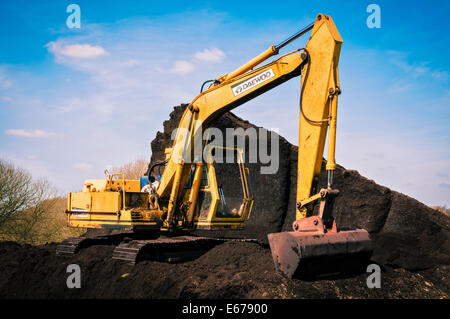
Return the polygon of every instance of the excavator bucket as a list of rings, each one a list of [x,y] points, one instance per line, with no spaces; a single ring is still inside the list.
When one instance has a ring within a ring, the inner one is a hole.
[[[331,229],[327,231],[323,228],[322,220],[316,216],[301,219],[294,222],[294,231],[268,234],[268,237],[272,255],[276,269],[279,273],[288,278],[297,277],[311,277],[334,274],[339,274],[359,270],[362,266],[367,264],[372,252],[372,243],[366,230],[361,229],[337,231],[334,221]]]

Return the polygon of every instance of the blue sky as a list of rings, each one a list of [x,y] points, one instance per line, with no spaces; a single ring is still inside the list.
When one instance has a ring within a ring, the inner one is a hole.
[[[229,72],[270,46],[277,43],[313,20],[318,13],[325,13],[333,18],[344,41],[340,61],[340,80],[343,93],[340,97],[337,142],[337,161],[346,168],[353,169],[381,184],[414,197],[430,205],[450,205],[450,104],[448,47],[450,42],[448,13],[450,8],[449,1],[281,1],[102,1],[16,1],[1,1],[0,56],[0,156],[28,169],[37,177],[46,177],[62,192],[78,190],[86,178],[101,178],[106,167],[123,164],[137,158],[149,158],[151,142],[174,106],[192,99],[197,93],[202,82]],[[236,109],[235,114],[267,128],[275,128],[293,144],[297,139],[299,82],[297,78]],[[69,29],[66,25],[66,8],[71,2],[81,6],[81,29]],[[377,3],[381,9],[381,29],[369,29],[366,25],[367,5]],[[285,51],[305,46],[306,38],[295,42]]]

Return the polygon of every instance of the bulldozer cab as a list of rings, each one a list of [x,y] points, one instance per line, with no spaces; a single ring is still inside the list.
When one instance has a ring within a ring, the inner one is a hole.
[[[194,228],[210,230],[242,229],[244,223],[250,216],[253,204],[253,198],[250,180],[249,169],[245,167],[243,153],[242,149],[217,146],[209,146],[205,149],[206,157],[206,163],[203,167],[196,206],[196,212],[193,220]],[[229,157],[232,153],[234,159],[233,163],[222,163],[214,160],[216,152],[228,152]],[[191,181],[194,175],[195,165],[192,166],[191,173],[185,187],[190,190],[191,185]]]

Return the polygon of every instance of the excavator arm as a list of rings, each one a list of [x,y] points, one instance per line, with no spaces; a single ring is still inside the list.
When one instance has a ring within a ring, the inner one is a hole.
[[[199,95],[188,107],[182,117],[177,132],[172,149],[168,152],[170,156],[163,174],[158,191],[160,198],[170,197],[168,208],[168,224],[173,212],[182,195],[183,186],[190,171],[193,161],[201,162],[202,146],[202,132],[213,124],[215,120],[228,111],[279,85],[300,74],[301,68],[305,62],[306,56],[302,51],[297,50],[259,68],[255,69],[233,78],[224,80]],[[191,189],[191,193],[195,193],[199,189]]]
[[[331,18],[320,13],[314,23],[301,30],[278,45],[274,45],[244,65],[232,72],[216,79],[211,87],[197,96],[188,106],[181,119],[172,148],[167,150],[167,164],[161,179],[161,183],[157,191],[160,198],[168,200],[168,212],[165,226],[170,227],[174,211],[182,196],[183,186],[195,160],[201,161],[201,133],[225,113],[279,85],[297,76],[302,75],[300,112],[297,202],[297,220],[312,214],[311,195],[315,193],[321,166],[324,147],[328,127],[330,127],[327,169],[330,173],[330,188],[332,173],[335,168],[334,159],[337,101],[337,95],[340,91],[337,71],[342,40]],[[259,67],[255,67],[270,57],[277,54],[279,50],[312,29],[311,37],[305,49],[301,49],[288,53],[273,61]],[[196,194],[199,189],[191,189],[191,194]],[[191,201],[192,209],[196,202]]]
[[[367,231],[361,229],[342,231],[338,230],[332,214],[333,201],[340,191],[332,188],[335,165],[335,151],[338,95],[341,91],[338,76],[338,65],[342,40],[332,19],[320,13],[314,23],[301,30],[277,46],[273,45],[267,50],[234,71],[216,79],[210,88],[196,97],[189,105],[182,117],[172,149],[167,150],[168,162],[158,192],[160,198],[168,198],[168,212],[162,229],[170,230],[173,223],[173,215],[182,196],[183,186],[191,168],[192,158],[202,161],[195,150],[195,140],[199,144],[202,130],[212,125],[218,117],[263,93],[301,74],[300,111],[298,155],[296,219],[293,224],[293,231],[269,234],[268,237],[275,266],[278,272],[289,278],[303,273],[312,274],[316,270],[325,271],[316,265],[327,266],[335,263],[325,260],[331,258],[348,260],[355,257],[364,260],[371,254],[372,244]],[[288,53],[273,61],[259,67],[257,66],[270,57],[277,54],[280,49],[310,30],[313,30],[305,48]],[[327,174],[327,188],[317,189],[327,134],[328,131]],[[192,185],[188,218],[192,218],[196,203],[195,200],[199,185]],[[320,200],[318,215],[313,214],[313,202]],[[195,167],[197,179],[201,173],[201,164]]]

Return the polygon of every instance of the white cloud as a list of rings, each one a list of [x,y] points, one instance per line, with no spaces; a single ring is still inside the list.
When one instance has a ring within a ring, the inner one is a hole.
[[[394,65],[398,67],[414,79],[416,79],[428,76],[436,80],[444,81],[448,79],[448,72],[437,69],[433,69],[429,66],[431,62],[425,61],[420,61],[408,62],[408,54],[403,52],[395,51],[388,51],[388,54],[390,57],[389,61]]]
[[[86,105],[85,100],[78,97],[73,97],[71,98],[67,98],[64,100],[64,104],[60,107],[58,109],[59,112],[64,113],[73,111],[78,109]]]
[[[36,155],[30,155],[26,157],[28,158],[26,159],[33,160],[38,159],[38,156]]]
[[[74,110],[74,107],[70,105],[65,105],[67,106],[63,106],[59,108],[59,111],[63,113],[70,112]]]
[[[120,65],[124,67],[131,67],[138,66],[140,63],[137,61],[133,59],[130,59],[126,61],[121,63]]]
[[[11,87],[12,85],[12,81],[8,79],[2,74],[0,74],[0,88],[5,89],[7,89]]]
[[[408,90],[412,87],[411,83],[403,84],[399,83],[395,83],[389,90],[389,93],[394,93],[392,94],[400,93],[404,92]]]
[[[14,129],[10,129],[5,131],[5,134],[15,136],[29,138],[44,138],[57,137],[58,135],[57,133],[40,130],[39,129],[33,130]]]
[[[195,68],[193,64],[187,61],[183,60],[179,60],[175,61],[174,66],[170,69],[165,69],[157,68],[157,70],[164,73],[165,72],[173,73],[181,75],[185,75],[193,71],[194,71]]]
[[[449,76],[448,72],[444,71],[436,70],[434,72],[433,70],[430,74],[431,77],[437,80],[441,80],[443,81],[447,80]]]
[[[10,101],[14,100],[10,97],[6,96],[2,96],[1,99],[1,100],[10,102]]]
[[[54,54],[57,58],[61,58],[63,56],[79,59],[90,59],[109,54],[103,47],[94,45],[86,44],[78,44],[62,45],[58,42],[51,42],[47,44],[48,50]]]
[[[88,163],[81,162],[77,162],[72,165],[73,167],[79,169],[79,170],[88,171],[92,169],[92,165]]]
[[[194,54],[195,58],[201,61],[212,62],[221,62],[226,56],[224,52],[217,48],[214,48],[210,49],[204,49],[203,51],[199,51]]]

